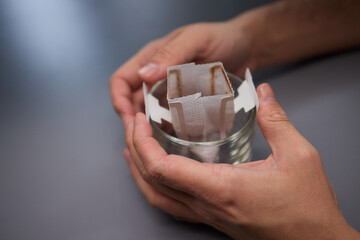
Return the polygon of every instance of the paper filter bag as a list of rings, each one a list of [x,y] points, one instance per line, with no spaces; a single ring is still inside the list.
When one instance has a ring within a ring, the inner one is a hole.
[[[227,137],[232,127],[234,118],[234,94],[227,76],[224,70],[222,63],[216,62],[217,63],[203,64],[196,65],[193,63],[169,67],[167,77],[167,97],[170,110],[173,127],[178,137],[184,140],[200,142],[218,140]]]

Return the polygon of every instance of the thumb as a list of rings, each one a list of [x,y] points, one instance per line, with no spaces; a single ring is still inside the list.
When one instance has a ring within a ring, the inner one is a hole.
[[[287,117],[284,111],[276,101],[274,94],[269,84],[264,83],[260,85],[257,89],[260,104],[257,118],[258,124],[266,140],[271,148],[274,155],[284,155],[288,153],[291,154],[291,151],[299,145],[299,141],[302,137],[291,123]]]
[[[186,63],[196,58],[199,53],[204,47],[199,41],[194,41],[194,39],[188,36],[190,34],[187,32],[183,32],[178,36],[156,52],[150,60],[148,64],[141,68],[138,72],[139,77],[145,82],[151,83],[157,81],[166,77],[167,68],[171,66]]]

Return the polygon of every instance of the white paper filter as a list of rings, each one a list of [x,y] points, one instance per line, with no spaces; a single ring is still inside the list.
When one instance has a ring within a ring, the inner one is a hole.
[[[194,63],[175,66],[168,68],[167,98],[171,114],[173,127],[178,137],[184,140],[200,142],[219,140],[227,136],[233,125],[234,113],[233,99],[234,95],[229,81],[225,73],[222,63],[215,63],[196,65]]]

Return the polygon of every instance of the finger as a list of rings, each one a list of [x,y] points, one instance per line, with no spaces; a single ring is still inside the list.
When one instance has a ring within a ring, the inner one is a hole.
[[[110,88],[111,92],[111,97],[114,109],[115,109],[118,114],[122,117],[126,116],[127,115],[134,116],[135,112],[132,101],[132,91],[129,85],[125,80],[119,79],[119,80],[115,82],[113,80]]]
[[[152,42],[147,45],[128,61],[117,70],[113,75],[110,80],[110,89],[112,101],[113,105],[115,109],[121,116],[130,114],[134,116],[135,112],[132,102],[132,92],[137,89],[141,88],[141,79],[139,79],[137,72],[140,68],[146,64],[153,55],[162,45],[166,43],[161,39]]]
[[[125,127],[126,142],[127,148],[129,151],[129,153],[141,175],[146,174],[146,171],[144,166],[142,162],[139,158],[137,153],[134,147],[133,141],[134,125],[134,121],[130,122],[129,120],[129,122],[126,128]]]
[[[197,199],[190,195],[185,192],[174,189],[170,186],[167,186],[156,180],[156,176],[151,176],[151,175],[144,165],[143,161],[134,147],[133,140],[134,135],[132,134],[134,127],[133,123],[130,123],[127,129],[127,141],[128,151],[134,164],[136,167],[139,174],[149,186],[153,186],[157,190],[165,195],[177,200],[182,203],[190,209],[195,213],[199,215],[203,218],[209,221],[211,220],[210,215],[206,213],[203,209],[202,203]],[[161,151],[163,149],[160,147]]]
[[[166,72],[168,67],[171,66],[189,62],[197,58],[200,58],[206,50],[207,46],[206,42],[208,37],[205,33],[203,34],[199,33],[200,29],[197,29],[196,26],[191,26],[186,29],[188,30],[182,32],[171,41],[156,52],[150,60],[148,64],[139,70],[138,75],[139,73],[140,78],[147,82],[152,82],[156,80],[162,79],[166,77]]]
[[[197,201],[196,199],[195,199],[191,196],[183,192],[180,192],[162,184],[157,181],[153,181],[153,177],[149,177],[148,171],[146,169],[143,162],[139,156],[135,148],[134,149],[133,138],[134,127],[133,123],[132,123],[128,125],[128,126],[126,134],[127,140],[127,146],[129,150],[129,153],[139,173],[143,179],[148,182],[149,185],[151,185],[161,192],[180,201],[186,204],[191,203],[192,207],[198,206]]]
[[[135,149],[133,144],[129,143],[128,144],[128,150],[132,160],[133,160],[135,166],[136,166],[137,170],[142,178],[150,185],[157,189],[157,190],[186,204],[187,203],[193,202],[195,199],[187,194],[170,188],[157,181],[153,181],[153,178],[149,178],[148,173],[143,163]],[[133,141],[133,136],[129,134],[127,137],[127,141]],[[128,129],[129,133],[133,129],[133,125],[130,125]]]
[[[179,28],[163,38],[153,41],[140,50],[140,51],[122,66],[114,73],[110,80],[110,88],[113,105],[115,109],[121,116],[129,114],[134,115],[136,111],[133,106],[131,101],[131,97],[132,91],[139,89],[142,81],[139,77],[137,72],[141,68],[148,63],[150,59],[158,50],[160,48],[165,45],[170,41],[178,36],[181,32],[183,28]]]
[[[229,185],[227,181],[231,177],[232,171],[228,171],[230,166],[230,165],[211,164],[201,163],[185,157],[174,155],[168,155],[164,150],[152,136],[152,130],[144,115],[139,112],[136,116],[134,130],[134,146],[137,153],[144,166],[146,172],[144,175],[147,182],[158,182],[168,186],[173,189],[190,194],[191,195],[200,200],[204,200],[210,204],[214,201],[222,201],[222,197],[226,198],[229,192],[225,193],[227,190]]]
[[[260,128],[266,140],[270,146],[274,155],[276,156],[285,155],[291,156],[293,157],[295,149],[303,143],[303,138],[291,123],[288,118],[284,111],[276,101],[274,94],[269,84],[262,84],[258,87],[257,92],[259,96],[259,102],[260,102],[257,120]]]
[[[166,42],[162,39],[158,39],[147,44],[141,49],[131,58],[116,71],[112,76],[111,83],[114,82],[114,85],[120,79],[126,81],[132,89],[136,89],[141,86],[141,82],[137,75],[137,71],[147,63],[153,56]]]
[[[173,189],[170,187],[156,181],[149,181],[146,171],[139,171],[139,163],[134,159],[140,159],[135,153],[135,155],[128,150],[124,152],[125,159],[132,159],[131,165],[130,165],[132,173],[137,183],[143,183],[139,187],[143,188],[142,192],[146,195],[147,199],[150,203],[153,206],[164,209],[166,207],[162,205],[163,201],[154,196],[154,191],[176,201],[177,203],[181,203],[183,208],[185,206],[188,210],[184,212],[184,214],[172,212],[171,214],[178,216],[187,217],[191,217],[195,221],[207,223],[211,223],[215,222],[211,216],[203,209],[205,205],[197,199],[190,195],[186,193]],[[147,188],[151,188],[151,191],[144,192]],[[144,178],[148,180],[146,182]]]
[[[144,98],[143,89],[141,88],[137,90],[133,93],[133,102],[134,108],[136,112],[143,112],[145,111],[145,107]]]
[[[146,45],[136,54],[116,71],[113,75],[110,81],[110,85],[114,87],[114,91],[118,90],[116,87],[119,80],[122,80],[128,83],[131,89],[136,89],[141,86],[141,81],[138,77],[137,73],[140,68],[144,67],[158,50],[172,40],[178,36],[181,32],[183,28],[179,28],[166,36],[160,39],[155,40],[151,42]]]
[[[172,215],[177,219],[180,219],[186,221],[195,223],[200,221],[199,217],[195,214],[184,204],[158,191],[144,181],[138,171],[131,157],[128,148],[124,152],[124,157],[129,166],[130,171],[137,185],[148,201],[150,205],[159,209]]]
[[[156,187],[164,185],[168,187],[167,189],[159,188],[159,190],[176,199],[184,203],[205,222],[219,229],[222,225],[220,216],[226,215],[224,208],[233,204],[232,200],[233,198],[231,186],[238,185],[241,178],[241,174],[234,179],[234,175],[239,173],[231,165],[225,164],[211,164],[201,163],[185,157],[174,155],[167,155],[166,153],[152,136],[152,132],[151,127],[147,121],[144,114],[138,113],[136,117],[134,129],[134,146],[137,153],[145,168],[145,172],[142,175],[145,181]]]
[[[162,185],[148,177],[148,173],[145,168],[143,161],[140,158],[134,146],[134,139],[133,141],[134,133],[134,124],[132,123],[128,125],[126,132],[126,137],[127,147],[132,160],[133,160],[135,166],[136,166],[137,170],[141,176],[148,184],[153,186],[154,187],[158,190],[166,194],[184,202],[187,200],[187,196],[183,196],[183,193],[178,193],[172,189],[168,189],[168,187]]]

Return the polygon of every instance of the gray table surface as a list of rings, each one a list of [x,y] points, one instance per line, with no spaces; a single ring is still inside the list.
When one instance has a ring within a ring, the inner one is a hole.
[[[118,0],[94,1],[1,0],[0,5],[0,197],[0,239],[229,239],[224,235],[206,226],[180,223],[160,211],[149,206],[135,185],[121,153],[125,147],[124,134],[120,118],[113,111],[109,95],[108,80],[113,71],[147,42],[162,35],[179,26],[193,22],[225,20],[243,11],[269,1],[198,1],[172,1]],[[350,224],[360,231],[360,161],[358,152],[360,145],[360,50],[353,50],[284,67],[255,73],[255,80],[269,82],[273,87],[279,101],[296,127],[320,151],[326,172],[336,192],[343,213]],[[258,130],[254,142],[255,160],[264,158],[271,152],[261,134]]]

